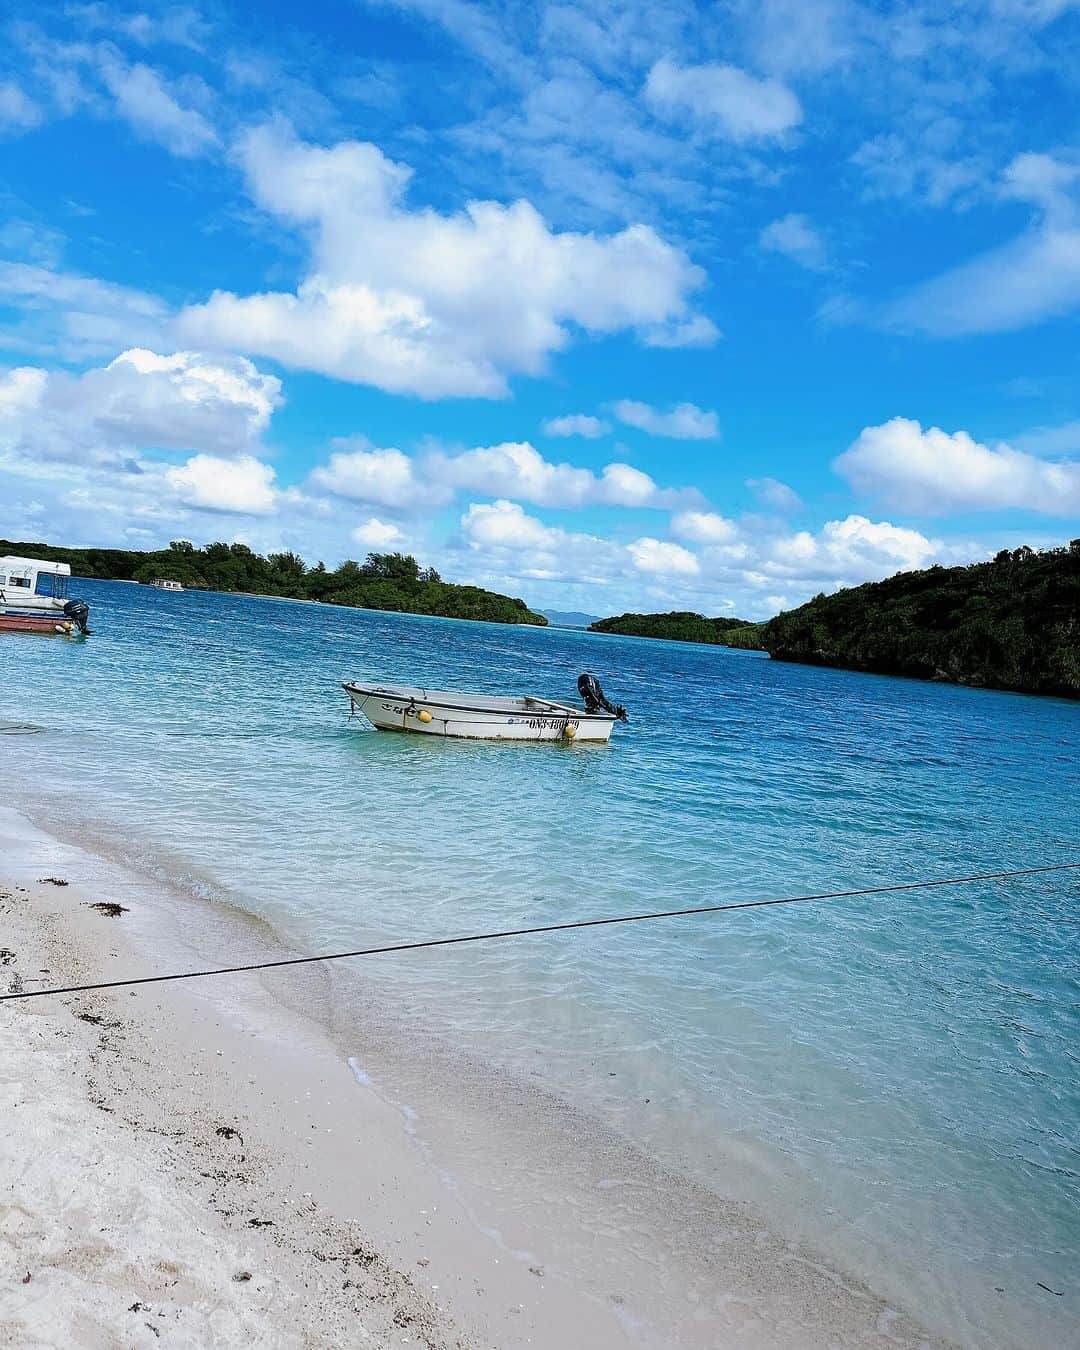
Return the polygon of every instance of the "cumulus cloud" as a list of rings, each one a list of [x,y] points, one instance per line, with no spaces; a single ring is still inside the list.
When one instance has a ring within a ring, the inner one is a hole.
[[[645,97],[654,110],[664,116],[690,120],[714,134],[737,142],[777,139],[802,122],[802,112],[798,99],[788,87],[776,79],[756,77],[732,65],[713,63],[681,66],[665,56],[652,67],[645,86]]]
[[[277,498],[273,484],[275,475],[271,466],[250,456],[229,460],[205,454],[192,456],[185,464],[167,469],[164,478],[183,504],[218,512],[265,515],[275,510]]]
[[[875,522],[862,515],[852,514],[842,520],[828,521],[816,534],[806,531],[776,538],[761,552],[760,564],[770,577],[788,577],[805,583],[807,578],[828,580],[835,584],[848,585],[888,576],[898,571],[924,567],[940,555],[942,544],[913,529],[897,526],[887,522]]]
[[[400,544],[404,538],[402,530],[394,524],[372,517],[351,532],[351,539],[369,549],[377,550],[389,548]]]
[[[565,463],[555,464],[548,461],[528,442],[477,448],[455,455],[436,452],[426,459],[424,473],[435,481],[454,489],[515,498],[539,505],[573,507],[600,504],[624,506],[667,506],[680,499],[686,493],[660,489],[650,476],[628,464],[614,463],[607,465],[598,476],[590,470]]]
[[[549,419],[543,423],[543,432],[550,437],[581,437],[587,439],[596,439],[610,432],[610,424],[594,416],[583,414],[571,414]]]
[[[628,549],[634,565],[639,571],[661,575],[680,574],[697,574],[700,570],[700,562],[693,553],[676,543],[645,537],[629,544]]]
[[[672,521],[672,533],[684,542],[648,536],[622,543],[549,525],[510,500],[471,504],[461,520],[463,555],[486,581],[531,578],[566,587],[567,595],[587,602],[587,587],[606,586],[626,604],[693,608],[708,612],[770,613],[785,604],[798,604],[819,591],[880,579],[900,571],[979,555],[977,548],[948,546],[913,529],[855,514],[825,523],[819,530],[790,532],[758,521],[731,522],[712,512],[682,513]]]
[[[565,531],[547,526],[536,518],[528,515],[520,504],[501,499],[489,504],[472,503],[461,519],[462,532],[471,545],[485,548],[555,552],[569,535]]]
[[[632,225],[609,237],[552,230],[529,202],[472,201],[457,215],[410,207],[405,199],[412,172],[370,144],[344,141],[328,149],[304,143],[279,124],[251,131],[238,150],[251,193],[259,206],[305,234],[311,245],[310,269],[296,291],[240,296],[223,290],[180,314],[179,329],[193,343],[265,354],[290,365],[397,392],[434,398],[452,395],[495,397],[506,394],[509,374],[542,374],[551,355],[567,346],[575,332],[597,335],[632,330],[643,334],[693,320],[688,297],[705,280],[702,271],[645,225]]]
[[[738,526],[732,521],[715,512],[687,511],[675,515],[672,520],[672,532],[682,539],[702,544],[717,544],[733,542],[738,536],[739,532]]]
[[[502,499],[489,504],[471,503],[461,520],[462,534],[470,550],[503,559],[512,554],[522,575],[541,576],[548,580],[587,575],[597,584],[640,573],[658,576],[693,575],[700,569],[697,557],[677,543],[645,537],[624,545],[583,533],[572,532],[551,526],[526,513],[520,504]]]
[[[824,270],[828,264],[827,250],[821,237],[804,214],[790,213],[766,226],[759,235],[759,245],[766,250],[780,253],[809,270]]]
[[[452,494],[440,485],[426,481],[418,474],[413,460],[398,448],[377,448],[361,437],[336,443],[342,447],[332,453],[327,464],[318,466],[312,471],[311,480],[314,485],[338,496],[370,504],[405,510],[414,510],[447,502]]]
[[[975,441],[965,430],[949,434],[934,426],[924,430],[918,421],[897,417],[882,425],[865,428],[850,448],[834,461],[834,467],[859,491],[878,497],[897,509],[937,514],[966,509],[1027,509],[1054,515],[1072,515],[1080,512],[1080,460],[1051,462],[1003,444],[992,448]]]
[[[279,379],[262,373],[249,361],[239,357],[209,357],[190,351],[161,355],[145,349],[131,349],[104,366],[77,375],[25,366],[0,374],[0,442],[13,452],[55,460],[123,461],[147,449],[204,450],[221,457],[247,454],[257,447],[281,398]]]
[[[720,434],[717,412],[700,409],[692,403],[680,403],[668,412],[662,412],[645,403],[631,400],[621,400],[612,405],[612,411],[619,421],[654,436],[678,439],[717,439]]]
[[[538,505],[573,508],[595,505],[634,507],[670,507],[698,497],[692,489],[661,489],[649,475],[625,463],[611,463],[597,473],[583,467],[549,461],[528,442],[508,443],[451,453],[432,448],[414,458],[397,449],[378,449],[362,438],[340,443],[327,464],[315,468],[310,479],[315,486],[343,497],[410,512],[447,503],[458,491],[517,499]]]

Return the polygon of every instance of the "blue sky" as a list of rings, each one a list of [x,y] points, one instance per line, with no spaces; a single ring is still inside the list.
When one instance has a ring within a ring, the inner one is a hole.
[[[832,588],[935,562],[969,561],[1019,543],[1056,544],[1080,533],[1080,422],[1076,378],[1080,267],[1080,152],[1077,147],[1078,6],[1066,0],[874,5],[828,0],[740,0],[727,4],[474,4],[464,0],[284,4],[257,6],[43,5],[5,24],[0,70],[0,535],[143,548],[176,538],[237,540],[334,562],[377,548],[406,548],[451,576],[523,595],[534,605],[602,613],[674,606],[760,617]]]

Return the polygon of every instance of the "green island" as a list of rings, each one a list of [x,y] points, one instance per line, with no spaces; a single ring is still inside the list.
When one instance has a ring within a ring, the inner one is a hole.
[[[73,574],[85,578],[150,583],[159,579],[176,580],[187,589],[247,593],[324,602],[343,606],[513,624],[547,626],[547,618],[528,609],[524,601],[476,587],[445,582],[434,568],[421,568],[414,556],[397,553],[369,553],[362,564],[350,559],[331,571],[321,561],[311,568],[294,552],[259,555],[243,544],[212,543],[200,549],[188,541],[174,541],[165,549],[147,552],[113,549],[56,547],[41,543],[0,540],[0,555],[13,554],[69,563]]]
[[[717,645],[735,645],[730,640],[730,635],[738,630],[757,627],[746,620],[735,618],[707,618],[698,613],[687,611],[672,611],[667,613],[645,614],[627,613],[614,617],[596,620],[589,627],[589,631]]]
[[[936,566],[816,597],[804,605],[756,625],[680,613],[661,615],[624,615],[592,625],[592,630],[711,643],[765,651],[774,659],[1028,693],[1080,699],[1080,542],[1079,538],[1062,547],[1039,551],[1027,547],[1001,551],[990,561],[949,568]]]

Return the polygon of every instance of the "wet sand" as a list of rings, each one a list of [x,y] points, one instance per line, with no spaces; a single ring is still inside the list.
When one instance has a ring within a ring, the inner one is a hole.
[[[0,1099],[6,1124],[0,1144],[0,1346],[196,1346],[661,1347],[804,1348],[943,1345],[915,1320],[766,1224],[741,1201],[701,1190],[529,1086],[414,1046],[406,1057],[391,1014],[344,1026],[329,967],[285,971],[0,1004]],[[43,833],[10,811],[0,811],[0,989],[34,988],[288,955],[275,933],[249,916],[185,895]]]

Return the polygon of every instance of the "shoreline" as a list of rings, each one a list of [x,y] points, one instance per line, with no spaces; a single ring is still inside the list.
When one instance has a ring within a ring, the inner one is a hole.
[[[372,1343],[422,1345],[784,1347],[944,1344],[912,1320],[799,1244],[775,1235],[741,1200],[725,1200],[659,1168],[632,1147],[534,1089],[473,1065],[470,1078],[436,1056],[395,1068],[392,1026],[335,1027],[334,980],[315,965],[267,979],[249,975],[3,1005],[0,1028],[8,1046],[3,1077],[28,1121],[44,1109],[38,1084],[60,1079],[63,1109],[106,1128],[119,1166],[154,1176],[161,1203],[183,1201],[188,1217],[173,1237],[198,1231],[203,1245],[185,1259],[200,1303],[239,1328],[270,1313],[258,1300],[257,1265],[284,1291],[260,1332],[261,1344],[310,1344],[310,1293],[319,1289],[318,1325],[361,1325]],[[13,955],[1,978],[60,982],[154,969],[195,967],[202,958],[288,951],[265,922],[185,895],[31,828],[28,843],[14,847],[20,817],[0,812],[6,945]],[[9,1266],[38,1263],[38,1275],[0,1300],[0,1325],[20,1327],[52,1285],[49,1316],[57,1317],[71,1273],[48,1234],[55,1219],[39,1199],[36,1224],[10,1218],[35,1209],[19,1196],[21,1176],[0,1223]],[[99,1304],[124,1272],[129,1306],[163,1296],[122,1252],[136,1233],[120,1215],[90,1303]],[[345,1278],[325,1246],[364,1253],[363,1279]],[[59,1188],[84,1175],[71,1156],[48,1171]],[[86,907],[104,896],[124,903],[127,912],[111,920]],[[90,1240],[85,1214],[68,1235],[66,1251]],[[100,1334],[117,1330],[117,1308],[102,1308]],[[244,1260],[254,1279],[236,1283],[227,1267]],[[31,1075],[18,1028],[34,1031]],[[39,1329],[18,1344],[62,1344]],[[18,1129],[9,1142],[17,1160],[28,1142]],[[63,888],[37,883],[51,874],[71,882]],[[236,1139],[243,1139],[243,1168],[235,1168]],[[587,1146],[566,1152],[584,1128]],[[178,1328],[188,1314],[168,1307]],[[166,1144],[154,1130],[171,1121]]]

